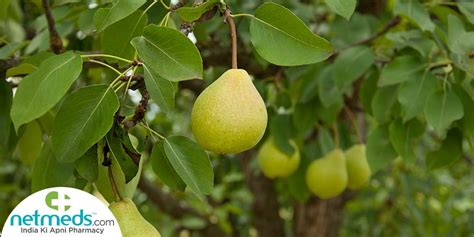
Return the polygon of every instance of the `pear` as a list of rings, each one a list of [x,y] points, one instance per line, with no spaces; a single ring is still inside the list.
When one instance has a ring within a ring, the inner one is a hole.
[[[348,188],[354,190],[360,189],[362,187],[367,183],[371,176],[371,172],[366,156],[366,146],[362,144],[358,144],[353,146],[345,152],[346,158],[348,178]]]
[[[290,145],[294,148],[294,152],[291,156],[284,152],[279,149],[274,143],[273,139],[269,138],[262,146],[259,151],[257,156],[259,165],[264,175],[269,178],[283,177],[287,177],[297,170],[300,162],[300,155],[299,150],[294,141],[290,141]]]
[[[342,193],[346,187],[348,181],[348,177],[346,169],[346,159],[344,153],[339,149],[335,149],[323,157],[312,162],[308,168],[306,175],[306,180],[309,190],[322,199],[326,199],[334,197]]]
[[[191,119],[192,129],[194,135],[198,143],[207,150],[222,154],[231,153],[238,153],[249,149],[256,145],[262,137],[265,131],[267,123],[267,113],[265,103],[253,84],[247,72],[241,69],[231,69],[226,72],[199,95],[193,107]]]
[[[160,234],[153,225],[146,221],[142,215],[141,215],[133,201],[127,198],[113,203],[109,205],[109,208],[116,218],[121,230],[123,237],[160,237]]]

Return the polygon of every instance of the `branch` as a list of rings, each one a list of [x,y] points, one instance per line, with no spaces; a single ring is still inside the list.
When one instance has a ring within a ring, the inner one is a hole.
[[[390,20],[382,29],[371,36],[367,38],[357,42],[353,43],[350,47],[366,44],[371,42],[383,35],[391,29],[399,24],[401,20],[400,16],[396,16]]]
[[[147,110],[149,98],[150,98],[147,90],[143,88],[142,93],[142,98],[139,103],[135,110],[135,112],[132,118],[123,122],[125,130],[126,129],[127,130],[137,125],[138,123],[142,121],[145,116],[145,114]]]
[[[47,19],[49,35],[50,45],[51,50],[56,54],[59,54],[64,50],[63,45],[61,38],[58,33],[55,26],[55,21],[50,8],[49,0],[42,0],[42,4],[45,12],[46,19]]]

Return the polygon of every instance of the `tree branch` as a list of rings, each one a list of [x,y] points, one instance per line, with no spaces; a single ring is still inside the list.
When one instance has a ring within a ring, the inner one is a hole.
[[[135,126],[140,122],[142,121],[145,116],[145,114],[147,110],[149,98],[150,98],[147,90],[145,88],[141,90],[142,92],[142,98],[136,108],[133,117],[129,120],[123,121],[124,127],[127,130]]]
[[[58,33],[55,26],[55,21],[51,11],[51,6],[50,8],[49,0],[42,0],[42,4],[45,12],[46,19],[47,19],[49,35],[50,47],[52,51],[56,54],[59,54],[64,50],[63,45],[61,38]]]
[[[390,20],[382,29],[371,36],[367,38],[357,42],[353,43],[350,47],[366,44],[371,42],[383,35],[391,29],[399,24],[401,20],[400,16],[396,16]]]

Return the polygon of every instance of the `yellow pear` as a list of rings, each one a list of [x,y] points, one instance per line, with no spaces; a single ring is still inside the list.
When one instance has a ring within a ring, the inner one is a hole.
[[[366,156],[366,146],[362,144],[358,144],[360,145],[355,145],[345,152],[346,158],[348,178],[348,189],[356,190],[362,187],[367,183],[371,176],[371,172]]]
[[[191,120],[193,133],[198,143],[207,150],[222,154],[229,153],[238,153],[249,149],[256,145],[262,137],[265,131],[267,123],[267,113],[265,103],[253,84],[247,72],[241,69],[231,69],[226,72],[199,95],[193,107]]]
[[[279,149],[274,143],[273,139],[269,138],[262,146],[259,151],[257,156],[259,165],[264,175],[269,178],[282,177],[287,177],[297,170],[300,162],[300,155],[299,150],[294,141],[290,141],[291,146],[295,149],[293,154],[291,156],[284,152]]]
[[[348,177],[346,169],[346,159],[344,153],[339,149],[335,149],[323,157],[312,162],[308,168],[306,176],[306,180],[309,190],[322,199],[326,199],[334,197],[342,193],[346,187],[348,181]]]
[[[146,221],[144,217],[141,215],[133,201],[127,198],[113,203],[109,205],[109,208],[116,218],[121,230],[123,237],[145,237],[143,236],[152,237],[160,237],[161,235],[153,225]]]

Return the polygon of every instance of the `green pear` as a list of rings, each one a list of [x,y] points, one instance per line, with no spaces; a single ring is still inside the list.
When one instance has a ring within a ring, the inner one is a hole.
[[[367,183],[371,176],[371,172],[366,156],[366,146],[362,144],[358,144],[360,145],[355,145],[345,152],[346,158],[348,178],[348,189],[356,190],[362,187]]]
[[[123,237],[160,237],[161,235],[153,225],[146,221],[144,217],[141,215],[133,201],[127,198],[113,203],[109,205],[109,208],[116,218],[121,230]]]
[[[265,103],[253,84],[249,76],[245,70],[239,69],[231,69],[226,72],[200,94],[195,103],[192,112],[191,120],[193,133],[198,143],[207,150],[222,154],[231,153],[238,153],[249,149],[256,145],[262,137],[265,131],[267,123],[267,113]]]
[[[309,190],[322,199],[326,199],[334,197],[342,193],[346,187],[348,181],[348,177],[346,169],[346,159],[344,153],[339,149],[335,149],[323,157],[312,162],[308,168],[306,176],[306,180]]]
[[[273,139],[269,138],[262,146],[259,151],[257,156],[259,165],[264,175],[269,178],[283,177],[287,177],[297,170],[300,162],[300,155],[299,150],[294,141],[290,141],[291,146],[295,149],[293,154],[291,156],[284,152],[279,149],[274,143]]]

